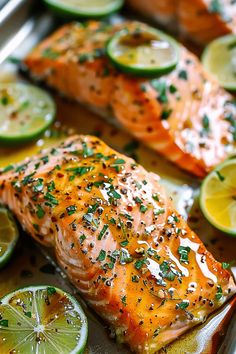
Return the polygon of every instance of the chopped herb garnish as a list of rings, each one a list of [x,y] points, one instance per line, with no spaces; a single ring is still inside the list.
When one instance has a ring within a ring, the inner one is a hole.
[[[187,309],[189,305],[189,301],[183,301],[181,302],[176,305],[176,309],[186,310]]]
[[[5,319],[1,319],[3,320],[0,320],[0,326],[4,327],[8,327],[8,325],[9,321]]]
[[[144,265],[144,263],[145,265],[147,261],[145,260],[147,259],[139,259],[141,260],[137,260],[134,264],[134,265],[137,270],[140,270]]]
[[[121,159],[116,159],[118,160],[114,160],[116,161],[109,166],[115,169],[117,173],[120,172],[121,168],[121,164],[122,166],[125,162],[125,160]]]
[[[42,178],[39,178],[36,182],[32,188],[34,192],[38,193],[42,192],[44,187],[43,180]]]
[[[42,219],[44,217],[45,213],[45,212],[41,206],[42,205],[37,204],[39,205],[36,205],[36,214],[39,219]]]
[[[55,183],[56,182],[52,181],[48,184],[47,188],[49,192],[53,192],[51,191],[55,190]]]
[[[70,205],[72,206],[68,206],[67,209],[66,207],[67,213],[69,216],[74,214],[76,212],[77,208],[77,206],[75,205]]]
[[[209,118],[205,113],[202,119],[203,132],[207,134],[210,132],[210,123]]]
[[[166,88],[166,83],[165,81],[161,81],[157,79],[154,79],[150,81],[151,85],[159,94],[157,98],[160,103],[166,103],[168,102],[168,98],[166,92],[167,86]]]
[[[127,305],[126,300],[127,300],[126,295],[122,297],[121,300],[123,305],[126,306]]]
[[[216,171],[217,176],[222,183],[225,179],[225,177],[218,171]]]
[[[32,313],[29,311],[27,312],[25,312],[24,315],[30,318],[32,317]]]
[[[180,261],[181,263],[185,263],[187,264],[189,263],[188,256],[188,255],[190,251],[190,247],[179,246],[178,251],[178,252],[180,255]]]
[[[69,180],[72,181],[75,177],[79,175],[80,176],[81,176],[93,170],[95,168],[92,166],[82,166],[80,167],[74,167],[66,169],[66,171],[73,172],[73,174],[74,175],[70,176]]]
[[[228,269],[230,267],[230,263],[222,262],[222,268],[224,269]]]
[[[22,184],[25,186],[33,181],[33,179],[32,178],[35,173],[35,172],[32,173],[24,177],[22,181]]]
[[[86,238],[86,237],[83,233],[79,238],[79,243],[82,245]]]
[[[85,158],[90,157],[94,155],[94,151],[90,148],[89,149],[87,145],[84,141],[82,144],[83,150],[83,157]]]
[[[161,114],[161,119],[163,120],[167,120],[173,111],[173,109],[164,109]]]
[[[175,87],[172,83],[169,87],[169,88],[170,93],[174,94],[173,93],[177,92],[177,90],[176,85]]]
[[[215,297],[216,300],[220,300],[223,296],[223,291],[221,286],[217,286],[217,291]]]
[[[188,75],[186,70],[180,70],[178,74],[178,76],[179,78],[184,80],[188,80]]]
[[[44,197],[44,199],[49,201],[52,205],[58,205],[58,201],[51,193],[47,192]],[[49,204],[46,205],[50,206]]]
[[[104,261],[106,257],[106,251],[102,249],[99,254],[97,258],[98,261]]]
[[[148,209],[145,205],[141,204],[140,207],[140,211],[141,213],[145,213]]]
[[[159,202],[159,198],[157,194],[152,194],[152,197],[154,200]]]
[[[45,48],[41,54],[43,58],[44,57],[54,60],[57,59],[60,55],[61,54],[55,51],[50,48],[46,48],[46,50]]]
[[[47,294],[50,295],[54,295],[56,293],[56,289],[53,287],[47,287]]]
[[[120,264],[124,265],[125,264],[129,263],[133,261],[133,259],[129,253],[128,250],[127,250],[123,248],[120,251]]]
[[[13,165],[9,165],[5,167],[2,171],[4,173],[8,172],[14,169],[14,166]]]
[[[104,236],[106,232],[109,227],[109,225],[108,224],[104,224],[104,225],[101,231],[98,236],[98,240],[101,240],[103,236]]]
[[[132,282],[138,283],[139,281],[139,277],[137,275],[133,275],[132,278]]]
[[[129,241],[127,240],[120,242],[120,244],[122,247],[126,247],[129,243]]]

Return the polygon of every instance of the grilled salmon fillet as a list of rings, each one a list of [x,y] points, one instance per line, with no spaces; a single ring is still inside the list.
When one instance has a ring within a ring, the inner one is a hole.
[[[189,38],[198,43],[205,44],[220,36],[232,33],[236,33],[236,2],[231,0],[170,0],[166,1],[152,0],[148,0],[144,1],[140,0],[127,0],[128,4],[137,11],[156,20],[161,24],[171,26],[172,22],[175,21],[180,32],[181,32]]]
[[[13,211],[25,230],[35,239],[43,245],[54,248],[58,262],[93,309],[113,327],[120,341],[128,344],[135,353],[154,353],[192,327],[204,321],[208,315],[221,306],[236,290],[234,282],[228,271],[214,259],[197,236],[174,209],[170,200],[161,186],[157,175],[148,172],[132,160],[114,151],[96,137],[84,136],[75,136],[67,139],[63,143],[19,164],[0,170],[0,202],[6,205]]]
[[[133,22],[111,27],[99,22],[91,22],[85,27],[77,23],[66,25],[40,44],[25,60],[25,64],[34,78],[43,80],[49,85],[65,95],[86,105],[100,114],[109,117],[113,116],[135,137],[180,167],[200,177],[204,177],[210,170],[234,152],[236,137],[236,107],[231,95],[219,87],[218,83],[204,70],[199,60],[184,47],[180,46],[180,59],[177,68],[170,73],[159,78],[150,80],[132,77],[119,72],[112,66],[104,53],[106,41],[119,29],[128,27],[131,32],[141,27],[146,28],[144,24]]]

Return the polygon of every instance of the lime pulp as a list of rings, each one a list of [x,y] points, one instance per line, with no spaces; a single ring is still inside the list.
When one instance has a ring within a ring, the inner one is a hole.
[[[29,286],[29,287],[17,290],[3,297],[0,304],[0,343],[1,353],[34,353],[41,354],[45,353],[66,354],[74,354],[83,353],[87,340],[88,327],[87,326],[87,319],[82,309],[76,299],[69,294],[60,289],[50,286]]]

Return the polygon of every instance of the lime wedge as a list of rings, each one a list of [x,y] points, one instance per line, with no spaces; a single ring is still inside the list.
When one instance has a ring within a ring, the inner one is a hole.
[[[19,83],[6,83],[4,84],[0,84],[0,143],[6,143],[10,144],[15,143],[23,143],[35,139],[45,131],[53,121],[55,116],[55,105],[49,94],[35,86]]]
[[[1,206],[0,207],[0,269],[8,262],[13,252],[19,236],[19,234],[17,226],[11,214],[8,210]]]
[[[201,187],[200,200],[200,205],[203,213],[209,222],[218,229],[228,234],[236,236],[236,159],[227,160],[227,161],[220,165],[205,178],[203,182]]]
[[[67,15],[74,17],[81,17],[96,18],[106,16],[117,11],[123,6],[124,0],[43,0],[47,5],[55,11],[60,14]]]
[[[228,35],[219,38],[213,41],[208,45],[204,51],[202,58],[203,64],[207,71],[213,74],[218,80],[221,86],[229,90],[234,91],[236,90],[236,35]]]
[[[1,299],[0,308],[0,343],[1,353],[19,353],[17,354],[35,353],[39,354],[52,353],[56,354],[83,353],[87,340],[87,319],[82,309],[75,298],[61,290],[52,286],[31,286],[14,291]]]
[[[131,29],[124,29],[116,33],[107,44],[106,50],[108,56],[114,65],[123,72],[139,76],[153,76],[167,73],[175,68],[178,62],[179,54],[179,47],[176,41],[162,32],[148,26],[143,27],[138,26]]]

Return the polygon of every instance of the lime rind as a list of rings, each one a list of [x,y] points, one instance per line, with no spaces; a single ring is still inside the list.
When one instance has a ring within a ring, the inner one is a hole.
[[[236,45],[236,34],[230,34],[225,36],[217,38],[210,43],[204,50],[202,56],[202,62],[206,70],[212,74],[219,82],[221,86],[230,91],[236,91],[236,63],[235,59]],[[234,47],[231,51],[229,48],[233,43]]]
[[[5,145],[20,144],[35,140],[43,134],[49,127],[55,119],[56,111],[56,107],[53,99],[47,92],[35,86],[21,83],[5,83],[0,85],[0,91],[2,92],[6,91],[11,93],[10,97],[13,101],[6,105],[0,104],[4,115],[4,121],[3,121],[3,116],[0,117],[0,121],[2,121],[6,124],[6,118],[9,119],[8,127],[6,127],[2,124],[3,127],[0,131],[0,143]],[[22,111],[18,111],[17,118],[11,120],[8,114],[14,113],[13,108],[18,107],[17,105],[23,97],[28,106]],[[20,121],[27,116],[28,118],[28,122],[20,125]]]
[[[228,173],[232,179],[236,177],[236,158],[225,161],[221,164],[205,178],[201,186],[200,193],[200,206],[203,213],[207,220],[217,229],[227,234],[232,236],[236,236],[236,200],[232,199],[232,191],[236,192],[236,188],[234,183],[228,183],[227,175],[222,173],[222,169],[227,168],[231,169],[235,169],[235,175]],[[215,215],[213,215],[212,208],[209,212],[207,205],[207,200],[213,200],[214,210]],[[231,226],[226,226],[220,222],[219,223],[218,217],[223,214],[223,223],[231,222]],[[209,192],[208,188],[210,183],[213,185],[213,191]],[[218,194],[217,189],[219,192]]]
[[[65,352],[69,354],[79,354],[84,352],[87,341],[88,333],[88,327],[87,318],[77,300],[69,294],[64,291],[53,286],[41,285],[36,286],[30,286],[16,290],[6,295],[1,299],[0,310],[5,326],[0,324],[0,342],[4,338],[3,348],[14,350],[16,346],[19,353],[32,352],[36,352],[40,353],[53,351],[55,354]]]
[[[92,9],[92,11],[90,6],[86,11],[86,9],[82,9],[77,6],[70,5],[70,0],[67,1],[67,3],[63,2],[59,0],[44,0],[47,6],[55,12],[60,15],[65,15],[70,17],[87,18],[95,18],[93,19],[104,17],[112,14],[120,10],[124,3],[124,0],[112,0],[105,6],[98,5],[96,6]]]
[[[12,239],[8,241],[10,242],[4,241],[4,245],[6,249],[2,255],[0,257],[0,269],[2,269],[9,261],[11,257],[17,243],[19,237],[19,233],[18,228],[14,219],[11,213],[5,208],[1,206],[0,207],[0,220],[1,218],[1,214],[5,213],[4,214],[5,222],[7,217],[7,222],[9,222],[9,225],[3,225],[5,226],[0,229],[0,247],[2,246],[3,248],[3,240],[1,243],[1,233],[3,232],[7,232],[5,233],[11,232],[12,234]],[[11,228],[11,230],[8,229]]]
[[[143,31],[149,34],[151,34],[169,43],[174,51],[175,54],[173,59],[168,62],[164,62],[161,66],[153,67],[145,67],[139,63],[135,64],[131,64],[127,65],[122,63],[115,57],[114,53],[117,45],[120,40],[123,36],[127,36],[129,33],[127,29],[123,29],[115,34],[106,44],[106,51],[107,55],[114,66],[118,69],[127,74],[131,74],[135,76],[146,77],[152,77],[161,75],[166,74],[173,70],[177,66],[179,59],[179,44],[175,40],[175,39],[156,29],[149,27],[143,30]]]

